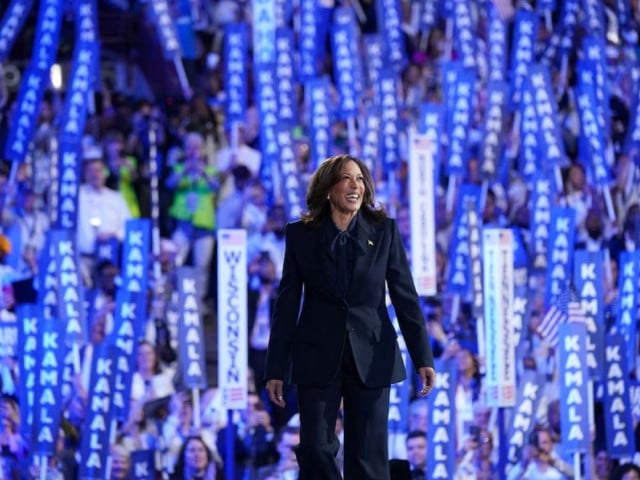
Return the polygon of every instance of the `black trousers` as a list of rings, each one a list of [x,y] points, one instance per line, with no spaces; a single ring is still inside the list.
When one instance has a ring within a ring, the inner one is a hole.
[[[298,385],[298,401],[300,417],[300,444],[296,451],[300,471],[299,480],[338,480],[342,477],[335,458],[339,448],[339,441],[335,433],[335,426],[342,398],[344,413],[344,480],[390,480],[388,453],[388,433],[389,387],[377,388],[368,388],[363,385],[356,370],[349,339],[345,337],[341,367],[330,385],[326,387],[317,387]]]

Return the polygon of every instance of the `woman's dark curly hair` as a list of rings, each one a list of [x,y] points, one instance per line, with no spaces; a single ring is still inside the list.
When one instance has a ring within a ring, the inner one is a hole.
[[[356,163],[362,172],[365,189],[360,213],[368,220],[375,221],[383,221],[387,216],[383,207],[375,204],[375,189],[372,176],[366,165],[359,159],[347,154],[342,154],[326,159],[318,168],[312,176],[306,194],[306,202],[308,211],[302,215],[302,220],[306,223],[318,225],[331,214],[330,202],[328,198],[331,188],[340,181],[343,167],[347,162],[352,161]]]

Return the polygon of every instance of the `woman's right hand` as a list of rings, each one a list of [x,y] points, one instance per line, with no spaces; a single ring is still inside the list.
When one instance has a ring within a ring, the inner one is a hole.
[[[266,389],[269,395],[271,402],[280,407],[284,408],[286,404],[285,403],[283,393],[283,381],[281,380],[272,379],[267,381],[266,385]]]

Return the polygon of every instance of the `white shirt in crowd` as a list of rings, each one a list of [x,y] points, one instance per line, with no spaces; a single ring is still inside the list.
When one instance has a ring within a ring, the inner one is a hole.
[[[81,254],[92,256],[95,252],[96,235],[100,233],[114,234],[121,242],[124,237],[125,225],[127,220],[131,218],[131,213],[121,193],[105,187],[97,190],[83,183],[79,188],[78,207],[78,249]]]

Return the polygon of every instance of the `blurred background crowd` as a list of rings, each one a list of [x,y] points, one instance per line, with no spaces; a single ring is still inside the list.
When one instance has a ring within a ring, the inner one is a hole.
[[[234,438],[236,479],[297,479],[294,449],[299,439],[294,388],[289,391],[286,410],[268,404],[262,381],[271,307],[281,274],[287,213],[284,199],[273,195],[261,179],[260,120],[252,85],[244,124],[240,125],[237,148],[232,148],[224,117],[225,86],[222,68],[223,25],[242,20],[252,25],[251,3],[222,0],[193,2],[194,52],[183,61],[191,86],[188,98],[175,89],[175,78],[141,80],[134,78],[103,81],[86,126],[83,141],[82,184],[79,191],[77,241],[85,290],[89,343],[82,351],[83,369],[66,401],[57,454],[50,458],[48,478],[76,478],[77,458],[87,401],[89,352],[113,329],[113,309],[120,276],[120,264],[111,256],[102,256],[96,245],[113,240],[121,243],[127,219],[151,217],[153,187],[149,142],[157,148],[160,246],[157,258],[162,274],[150,292],[151,306],[144,337],[138,344],[129,420],[119,424],[112,450],[111,478],[128,478],[132,451],[152,448],[157,478],[223,478],[228,438]],[[553,88],[564,147],[570,162],[561,172],[562,186],[554,202],[575,208],[576,215],[576,247],[609,252],[604,280],[607,329],[612,326],[619,299],[617,268],[620,252],[634,250],[640,210],[640,154],[623,149],[640,91],[639,47],[640,4],[631,1],[632,38],[625,38],[617,21],[615,0],[604,0],[611,131],[603,132],[612,179],[608,188],[614,210],[610,215],[585,158],[579,156],[580,121],[573,89],[578,49],[569,58],[567,79],[559,75],[559,65],[552,65]],[[435,190],[438,295],[423,299],[425,316],[436,356],[456,363],[456,408],[456,479],[495,479],[498,454],[495,412],[485,404],[475,319],[465,298],[456,318],[451,318],[451,296],[445,289],[454,212],[444,208],[449,179],[442,175]],[[0,244],[1,322],[15,322],[15,305],[29,300],[50,221],[51,172],[62,91],[50,88],[39,106],[37,128],[27,160],[16,170],[7,162],[0,164],[1,229]],[[222,228],[245,228],[248,241],[248,303],[249,401],[246,410],[235,412],[230,424],[215,385],[216,271],[216,230]],[[556,351],[536,331],[544,310],[540,292],[541,278],[531,271],[530,311],[523,329],[519,370],[533,369],[545,376],[544,397],[535,415],[536,426],[509,478],[572,478],[571,458],[561,457]],[[442,64],[457,56],[442,20],[423,38],[415,27],[417,2],[402,0],[403,33],[409,61],[402,74],[398,93],[402,130],[415,123],[422,102],[443,102]],[[202,392],[200,428],[194,428],[192,396],[180,384],[175,323],[176,301],[173,274],[180,265],[194,265],[205,288],[202,302],[211,389]],[[26,439],[20,436],[17,389],[20,378],[15,357],[6,355],[1,358],[0,439],[3,478],[37,478]],[[504,179],[490,184],[482,208],[482,224],[517,228],[528,247],[531,215],[531,186],[514,167]],[[413,388],[403,430],[391,433],[390,455],[395,478],[423,478],[429,437],[426,400],[413,398]],[[472,0],[472,18],[478,46],[479,80],[474,96],[469,148],[471,153],[462,183],[481,184],[479,149],[486,101],[487,3]],[[597,398],[589,478],[604,480],[640,473],[638,469],[608,455],[604,439],[602,403]],[[292,131],[297,169],[304,184],[314,169],[310,158],[309,111],[302,85],[296,86],[297,121]],[[401,144],[395,199],[380,190],[379,197],[397,220],[411,257],[406,145]],[[361,145],[348,135],[348,123],[332,118],[330,153],[360,153]],[[0,121],[0,152],[4,151],[18,87],[5,86]],[[373,2],[353,2],[365,11],[358,24],[364,33],[376,30]],[[508,157],[517,158],[520,132],[510,125],[502,134]],[[554,11],[549,23],[541,22],[535,51],[542,52],[560,15]],[[507,25],[513,24],[513,7],[532,9],[536,6],[521,0],[514,6],[501,1]],[[321,71],[335,79],[329,50]],[[640,368],[639,356],[631,376],[637,381]],[[144,2],[130,9],[144,13]],[[365,91],[363,106],[374,93]],[[636,428],[636,445],[640,445],[640,428]],[[585,32],[579,26],[576,44]],[[293,2],[293,19],[300,4]]]

